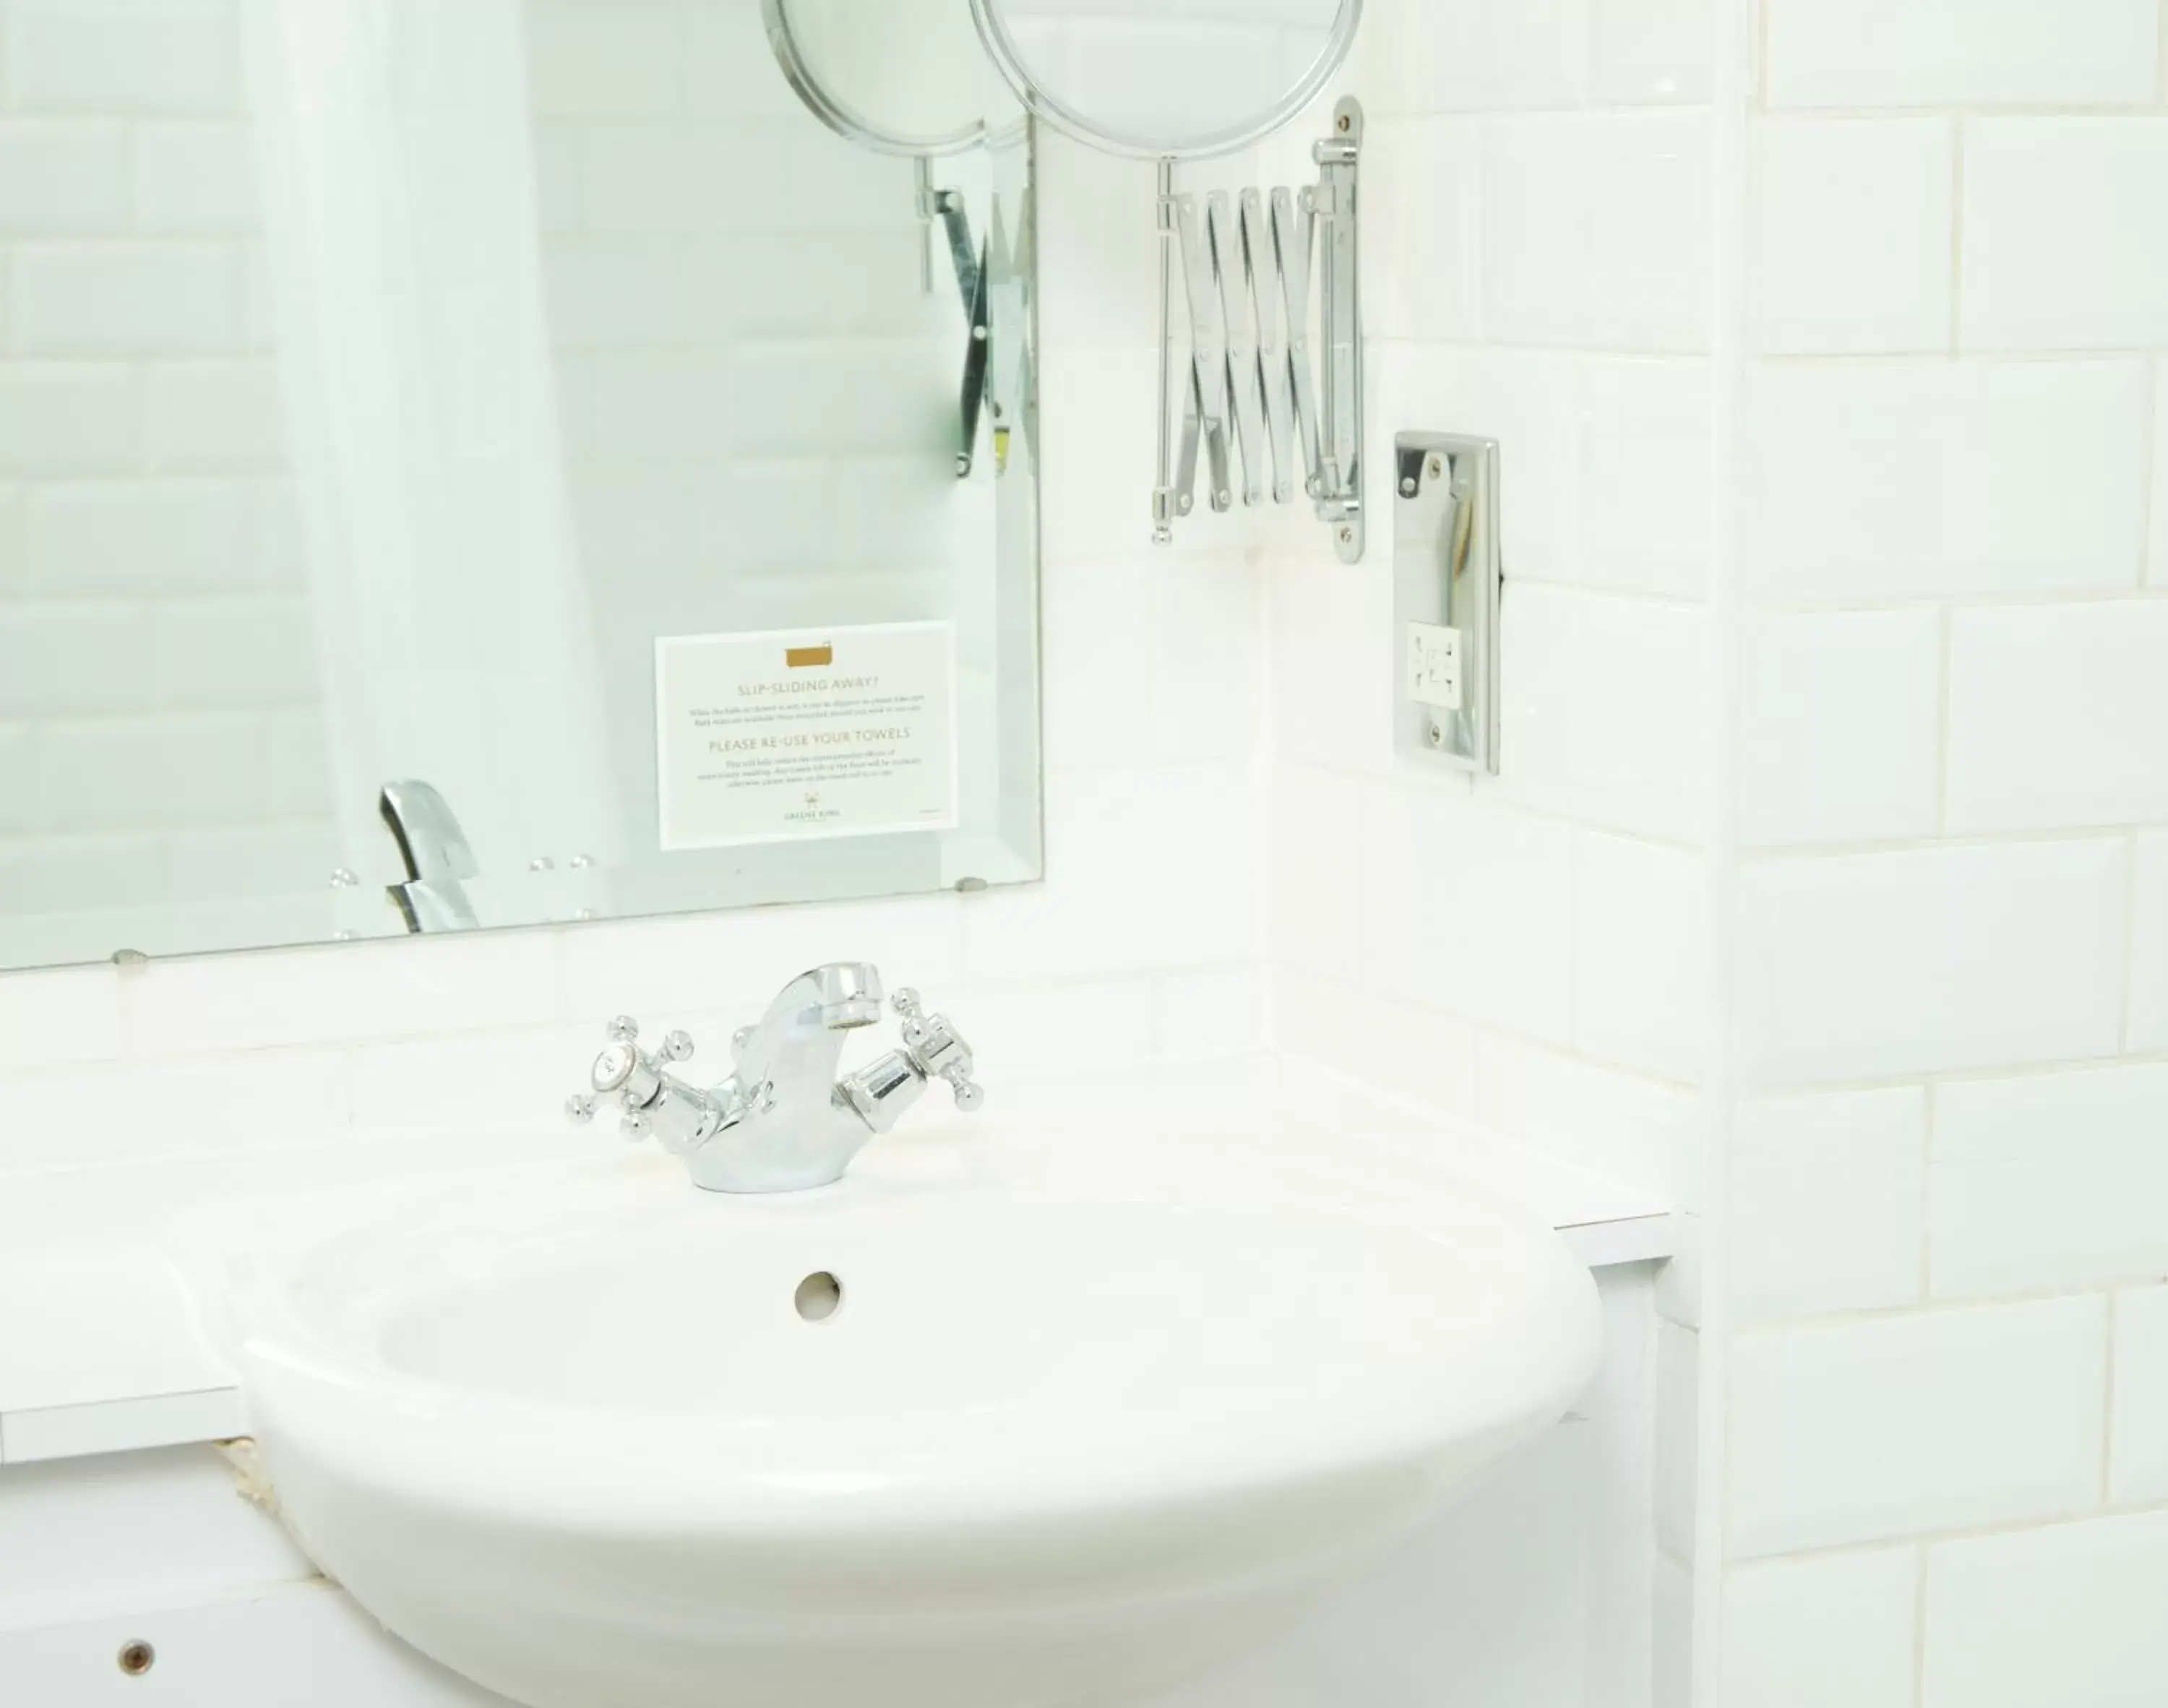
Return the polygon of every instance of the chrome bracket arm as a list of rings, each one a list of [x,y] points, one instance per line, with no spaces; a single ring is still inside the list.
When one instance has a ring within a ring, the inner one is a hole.
[[[1176,198],[1176,219],[1191,321],[1190,410],[1196,418],[1195,428],[1185,416],[1183,456],[1177,475],[1177,491],[1189,491],[1196,467],[1193,438],[1201,434],[1210,483],[1209,500],[1214,510],[1225,512],[1232,507],[1229,447],[1227,339],[1220,289],[1206,244],[1196,196],[1185,194]]]
[[[971,270],[971,294],[966,305],[969,328],[959,395],[960,442],[955,461],[958,479],[969,478],[974,466],[980,419],[990,385],[988,358],[991,331],[987,282],[991,269],[984,248]]]
[[[1218,282],[1227,337],[1225,358],[1234,425],[1242,465],[1242,501],[1246,507],[1264,501],[1264,470],[1268,459],[1263,420],[1263,400],[1259,367],[1256,305],[1245,252],[1241,247],[1229,197],[1225,191],[1214,191],[1208,200],[1207,226],[1213,272]]]
[[[1191,513],[1200,446],[1207,464],[1210,507],[1223,512],[1233,507],[1232,455],[1240,454],[1243,502],[1293,502],[1298,477],[1343,562],[1358,561],[1364,549],[1363,397],[1358,196],[1363,115],[1359,103],[1347,98],[1335,106],[1332,134],[1312,146],[1319,181],[1296,194],[1285,188],[1211,193],[1200,218],[1197,196],[1173,192],[1172,162],[1161,162],[1159,209],[1162,273],[1159,464],[1153,497],[1154,540],[1168,543],[1174,518]],[[1179,255],[1189,329],[1188,362],[1175,362],[1172,268]],[[1170,451],[1169,430],[1179,399],[1182,422],[1178,451]],[[1318,282],[1315,343],[1310,310],[1312,268]]]
[[[1358,103],[1344,98],[1336,105],[1333,135],[1312,146],[1320,178],[1314,196],[1320,261],[1321,387],[1321,491],[1317,496],[1317,514],[1331,528],[1342,561],[1355,563],[1363,554],[1364,530],[1362,501],[1363,465],[1363,365],[1359,280],[1358,167],[1363,117]]]
[[[1257,358],[1262,389],[1262,412],[1271,454],[1274,502],[1291,502],[1294,488],[1294,435],[1289,358],[1284,339],[1286,322],[1283,296],[1274,286],[1278,275],[1261,196],[1256,189],[1245,189],[1241,197],[1241,236],[1245,273],[1256,308],[1258,326]]]

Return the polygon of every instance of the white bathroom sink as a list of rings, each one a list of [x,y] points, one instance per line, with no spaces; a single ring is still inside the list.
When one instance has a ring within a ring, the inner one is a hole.
[[[391,1630],[460,1673],[524,1703],[617,1708],[1013,1708],[1120,1702],[1238,1649],[1438,1508],[1517,1441],[1560,1417],[1596,1367],[1599,1328],[1593,1283],[1553,1233],[1470,1194],[1367,1188],[1323,1195],[1229,1164],[1156,1170],[1132,1170],[965,1168],[934,1179],[876,1164],[825,1191],[750,1199],[704,1194],[637,1159],[513,1187],[454,1192],[272,1257],[198,1269],[208,1318],[236,1369],[277,1502],[313,1558]],[[997,1120],[972,1142],[998,1157]]]

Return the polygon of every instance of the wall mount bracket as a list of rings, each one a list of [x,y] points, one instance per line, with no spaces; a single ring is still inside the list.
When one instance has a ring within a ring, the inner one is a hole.
[[[1396,750],[1472,772],[1495,775],[1500,771],[1500,645],[1503,576],[1498,524],[1500,448],[1496,439],[1404,431],[1395,438],[1395,505],[1393,548],[1395,636],[1399,654],[1395,729]]]
[[[1201,451],[1210,508],[1230,510],[1238,490],[1244,506],[1292,502],[1299,485],[1330,530],[1341,561],[1358,562],[1365,546],[1358,205],[1363,109],[1350,97],[1335,105],[1331,134],[1312,145],[1320,178],[1315,185],[1197,195],[1176,193],[1173,160],[1159,162],[1161,359],[1157,470],[1152,502],[1154,541],[1170,544],[1175,521],[1193,512]],[[1186,360],[1176,359],[1174,277],[1179,258],[1189,335]],[[1314,263],[1319,288],[1314,375],[1310,289]]]

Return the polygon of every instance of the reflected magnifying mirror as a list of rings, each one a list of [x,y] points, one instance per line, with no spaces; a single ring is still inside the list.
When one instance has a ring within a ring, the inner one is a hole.
[[[949,0],[762,0],[768,40],[786,79],[810,109],[838,134],[874,151],[927,160],[977,147],[991,132],[1016,122],[1016,110],[1004,88],[987,74],[985,58],[961,5]]]
[[[1342,561],[1361,557],[1363,438],[1357,194],[1363,111],[1351,98],[1335,106],[1330,133],[1313,146],[1318,182],[1294,188],[1177,194],[1176,163],[1233,152],[1277,130],[1306,108],[1347,59],[1361,16],[1361,0],[970,0],[986,53],[1028,110],[1059,130],[1107,152],[1158,160],[1161,360],[1153,538],[1168,544],[1175,520],[1191,512],[1201,465],[1210,507],[1292,502],[1298,487],[1311,499]],[[1174,332],[1177,255],[1189,333],[1187,360],[1177,361]],[[1314,318],[1310,289],[1313,272],[1319,285]]]
[[[1023,258],[1010,253],[996,204],[986,236],[975,242],[964,193],[953,183],[937,183],[934,162],[1018,137],[1023,119],[1005,86],[991,73],[975,34],[959,0],[762,0],[766,33],[784,78],[809,109],[832,130],[861,147],[914,160],[916,209],[922,229],[921,283],[933,289],[934,226],[940,225],[967,321],[956,472],[963,479],[973,471],[979,421],[993,384],[988,363],[993,314],[988,296],[998,278],[1014,276]]]
[[[1029,109],[1075,138],[1115,153],[1163,159],[1197,159],[1232,151],[1281,127],[1313,98],[1347,56],[1360,14],[1362,0],[1201,0],[1185,5],[1162,0],[970,0],[981,38],[1003,77]]]

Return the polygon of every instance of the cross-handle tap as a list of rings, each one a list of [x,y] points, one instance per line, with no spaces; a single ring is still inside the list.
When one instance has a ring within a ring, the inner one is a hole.
[[[782,988],[758,1025],[741,1028],[731,1041],[734,1072],[721,1083],[704,1091],[674,1077],[667,1068],[693,1053],[690,1037],[673,1032],[651,1055],[639,1049],[637,1023],[622,1016],[608,1027],[609,1045],[592,1064],[592,1091],[575,1095],[566,1106],[574,1121],[591,1120],[601,1098],[615,1095],[624,1111],[619,1130],[630,1141],[652,1136],[683,1159],[697,1186],[731,1193],[790,1191],[827,1184],[842,1176],[854,1154],[874,1135],[889,1132],[933,1079],[947,1083],[960,1111],[971,1112],[984,1102],[970,1044],[943,1015],[925,1013],[916,991],[898,990],[893,1005],[904,1026],[901,1048],[890,1051],[854,1074],[838,1074],[840,1053],[848,1034],[879,1021],[883,995],[877,968],[866,963],[830,963],[802,973]]]
[[[696,1148],[721,1127],[726,1111],[713,1096],[671,1075],[665,1064],[688,1061],[695,1051],[692,1037],[682,1030],[668,1032],[653,1055],[639,1049],[639,1023],[629,1016],[619,1016],[605,1029],[609,1045],[596,1057],[591,1072],[592,1092],[575,1093],[566,1103],[566,1114],[576,1122],[592,1121],[600,1097],[615,1095],[623,1110],[619,1131],[630,1143],[654,1135],[667,1149],[681,1154]]]
[[[958,1109],[967,1113],[975,1111],[984,1103],[984,1090],[970,1078],[975,1061],[969,1043],[943,1014],[925,1014],[918,991],[906,986],[895,991],[891,1003],[897,1016],[903,1021],[902,1035],[906,1049],[925,1077],[943,1079],[951,1088]]]

